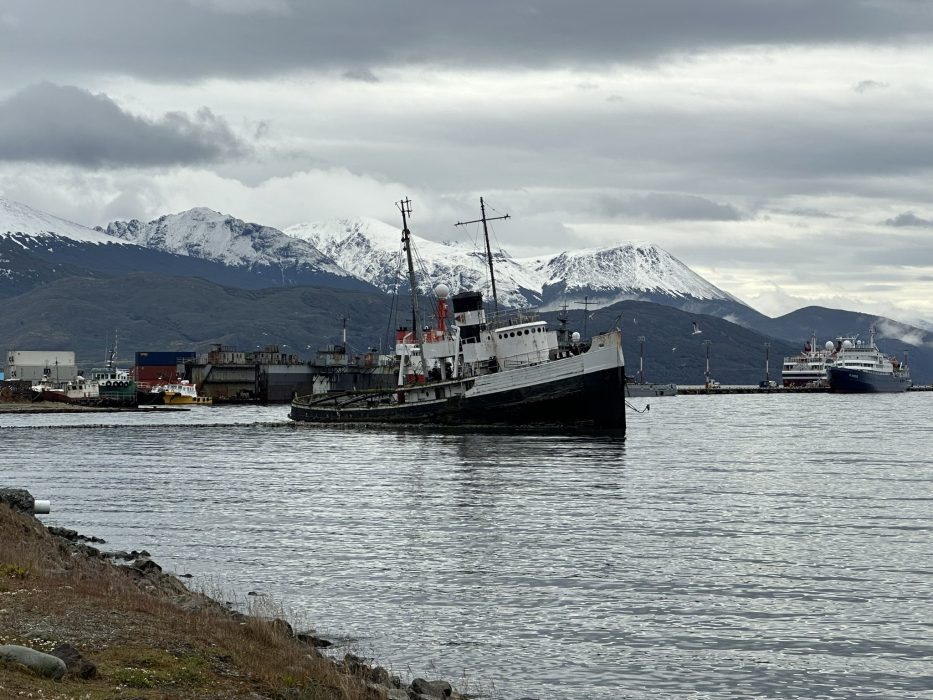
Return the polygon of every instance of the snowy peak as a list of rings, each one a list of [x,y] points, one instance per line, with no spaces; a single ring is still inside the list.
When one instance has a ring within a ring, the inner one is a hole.
[[[727,300],[741,303],[736,298],[705,280],[668,252],[651,243],[626,243],[616,247],[561,253],[549,258],[536,258],[516,261],[542,274],[542,288],[559,287],[569,293],[584,291],[594,293],[604,301],[610,303],[642,293],[708,300]]]
[[[408,288],[402,252],[400,229],[374,219],[337,219],[297,225],[286,229],[287,234],[310,242],[330,256],[345,270],[387,292]],[[439,243],[411,234],[416,259],[415,263],[423,290],[442,282],[446,283],[454,294],[468,289],[489,292],[489,276],[485,256],[482,252],[449,242]],[[535,277],[505,254],[497,254],[494,262],[499,300],[503,305],[517,307],[528,306],[531,300],[540,301],[528,285],[535,285]]]
[[[203,207],[199,207],[144,223],[137,220],[110,223],[105,230],[107,234],[155,250],[198,258],[233,266],[297,267],[308,268],[340,276],[346,276],[346,272],[311,244],[287,235],[275,228],[247,222]]]
[[[370,249],[390,250],[399,248],[401,237],[401,230],[376,219],[361,217],[357,219],[340,218],[324,221],[299,224],[285,229],[287,235],[308,241],[321,249],[345,247],[364,246]]]
[[[122,244],[125,243],[104,233],[32,208],[26,205],[0,198],[0,237],[42,237],[55,236],[85,243],[106,244]]]
[[[500,303],[511,307],[538,306],[547,309],[557,308],[571,296],[590,295],[597,306],[609,305],[624,299],[669,298],[673,304],[685,299],[741,302],[702,278],[666,251],[652,244],[628,243],[611,248],[594,249],[521,259],[513,258],[501,251],[494,254],[496,285]],[[370,219],[337,219],[289,227],[285,233],[310,242],[333,258],[344,269],[386,291],[406,286],[401,266],[401,235],[398,228]],[[489,295],[491,286],[484,252],[456,244],[432,242],[412,234],[412,240],[421,264],[415,264],[426,272],[425,288],[442,281],[455,293],[465,290],[479,290]]]

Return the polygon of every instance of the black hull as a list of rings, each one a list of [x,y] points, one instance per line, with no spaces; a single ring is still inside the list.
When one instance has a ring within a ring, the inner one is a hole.
[[[594,429],[624,435],[626,426],[625,405],[624,367],[619,366],[549,382],[543,382],[493,393],[473,396],[461,396],[427,402],[394,404],[375,408],[345,408],[338,410],[318,404],[312,405],[299,399],[292,403],[290,416],[293,420],[321,423],[425,424],[451,426],[489,426],[538,427],[553,426]]]
[[[163,395],[160,393],[153,393],[146,391],[137,391],[137,406],[143,406],[164,405]]]
[[[880,374],[864,370],[837,368],[829,368],[827,372],[831,391],[837,393],[897,393],[907,391],[911,384],[910,378],[888,374]]]

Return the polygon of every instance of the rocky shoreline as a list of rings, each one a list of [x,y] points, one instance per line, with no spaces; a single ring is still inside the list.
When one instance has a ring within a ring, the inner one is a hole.
[[[407,683],[391,671],[349,652],[339,659],[319,651],[332,643],[309,632],[296,632],[287,620],[263,614],[244,614],[204,594],[190,590],[178,577],[164,572],[146,551],[108,552],[98,547],[105,542],[62,527],[46,527],[33,514],[35,500],[27,490],[0,488],[0,696],[39,683],[49,691],[39,697],[144,700],[160,698],[205,698],[255,700],[338,698],[345,700],[465,700],[471,696],[458,692],[447,680],[416,678]],[[147,639],[155,628],[162,632]]]

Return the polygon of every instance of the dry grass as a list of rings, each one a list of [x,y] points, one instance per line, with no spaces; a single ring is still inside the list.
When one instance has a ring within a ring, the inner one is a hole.
[[[142,576],[78,552],[50,535],[38,521],[0,504],[0,644],[19,644],[46,651],[66,641],[97,666],[99,677],[85,681],[69,673],[60,681],[43,680],[22,669],[0,663],[0,697],[67,698],[94,700],[121,698],[275,699],[302,700],[360,700],[380,697],[360,680],[289,635],[282,626],[257,615],[236,616],[206,597],[190,592],[169,576]]]

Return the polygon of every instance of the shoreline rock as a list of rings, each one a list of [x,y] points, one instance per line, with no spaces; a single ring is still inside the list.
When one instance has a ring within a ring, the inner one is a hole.
[[[56,680],[60,679],[65,675],[67,668],[65,662],[58,657],[31,648],[18,645],[1,645],[0,650],[0,660],[15,663],[29,669],[38,675]]]

